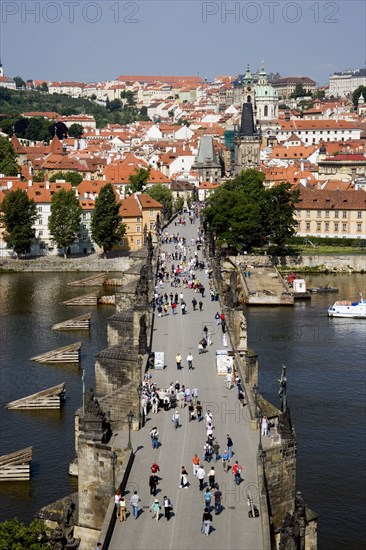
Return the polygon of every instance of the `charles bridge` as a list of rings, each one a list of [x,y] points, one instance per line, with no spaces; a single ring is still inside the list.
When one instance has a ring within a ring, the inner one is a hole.
[[[72,468],[78,474],[78,493],[42,509],[39,515],[55,528],[53,549],[57,550],[77,548],[89,550],[101,541],[103,550],[116,550],[133,547],[141,549],[223,548],[257,550],[317,550],[317,516],[307,508],[296,486],[296,460],[297,442],[286,401],[286,377],[281,377],[281,411],[263,398],[258,383],[258,355],[247,346],[246,322],[237,298],[240,294],[240,279],[236,272],[222,269],[220,258],[214,255],[212,240],[206,235],[212,271],[212,282],[219,293],[219,302],[212,301],[207,291],[202,311],[193,311],[190,306],[186,315],[181,314],[158,317],[152,306],[154,287],[159,266],[159,257],[162,250],[172,251],[173,245],[148,242],[144,249],[132,255],[123,276],[124,285],[115,291],[116,313],[108,319],[108,347],[97,355],[95,366],[95,388],[84,394],[83,406],[75,414],[75,446],[76,458]],[[234,457],[243,467],[243,481],[237,488],[230,473],[223,473],[220,460],[216,465],[216,479],[223,494],[223,510],[219,516],[215,515],[209,539],[201,536],[200,529],[203,504],[196,480],[191,473],[191,458],[195,452],[201,457],[204,441],[204,423],[188,422],[187,410],[181,411],[182,427],[176,433],[171,424],[171,413],[162,411],[155,415],[150,412],[144,420],[141,407],[141,383],[149,367],[150,352],[164,351],[165,369],[150,371],[159,387],[166,387],[177,378],[188,387],[197,386],[204,410],[210,409],[214,416],[215,435],[223,453],[227,433],[234,441]],[[223,348],[221,329],[215,325],[214,317],[217,310],[224,313],[227,325],[226,343],[233,352],[235,374],[241,378],[247,405],[241,408],[235,388],[228,390],[225,385],[225,377],[216,374],[215,351]],[[151,522],[148,510],[152,502],[148,486],[150,467],[155,459],[161,467],[161,492],[157,495],[161,502],[163,494],[167,494],[174,504],[174,517],[170,523]],[[142,501],[141,515],[135,523],[131,514],[126,523],[117,522],[113,495],[115,486],[120,488],[128,504],[131,493],[137,489]],[[184,359],[187,352],[193,353],[195,369],[177,371],[174,357],[179,350]],[[198,355],[197,345],[205,323],[209,328],[212,345],[207,353]],[[168,233],[180,232],[189,241],[197,236],[197,223],[183,227],[167,226]],[[159,427],[161,445],[157,451],[151,448],[149,433],[154,424]],[[181,465],[188,469],[190,486],[188,492],[178,489]],[[260,424],[264,415],[275,424],[268,437],[261,437]],[[194,294],[193,289],[183,289],[189,307]],[[208,290],[208,281],[203,270],[196,273]],[[163,292],[171,292],[167,282]]]

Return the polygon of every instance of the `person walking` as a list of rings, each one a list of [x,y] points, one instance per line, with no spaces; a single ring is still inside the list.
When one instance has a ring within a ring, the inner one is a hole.
[[[188,488],[188,473],[184,466],[182,466],[181,471],[181,479],[180,483],[179,488]]]
[[[227,450],[229,454],[229,458],[231,458],[233,454],[233,442],[228,433],[227,435]]]
[[[214,489],[215,485],[215,476],[216,474],[213,466],[212,465],[210,472],[209,470],[208,477],[209,485],[211,489]]]
[[[203,465],[200,465],[197,471],[197,472],[196,476],[199,482],[199,490],[202,491],[203,489],[203,484],[206,473],[203,467]]]
[[[116,489],[114,497],[115,503],[116,518],[117,516],[118,518],[119,508],[119,503],[121,499],[121,492],[119,488]]]
[[[193,458],[192,456],[192,462],[193,476],[196,476],[197,474],[198,469],[200,464],[200,460],[197,454],[194,454]]]
[[[189,422],[194,419],[194,412],[195,408],[193,404],[192,399],[189,403],[188,408]]]
[[[151,467],[151,473],[156,474],[158,473],[156,472],[160,472],[160,468],[158,464],[155,462],[154,462]]]
[[[232,471],[234,475],[234,479],[236,484],[239,485],[241,482],[242,481],[241,476],[242,469],[241,465],[239,465],[238,461],[236,461],[232,468]]]
[[[203,337],[206,341],[208,337],[208,329],[206,325],[205,325],[203,329]]]
[[[163,501],[164,513],[165,517],[169,522],[171,515],[171,511],[172,513],[173,508],[172,504],[170,500],[167,496],[164,496]]]
[[[171,306],[172,310],[172,314],[175,315],[176,313],[176,309],[177,305],[176,302],[173,302]]]
[[[219,312],[217,311],[215,315],[215,320],[217,325],[219,325],[221,321]]]
[[[157,475],[152,473],[149,478],[150,495],[151,495],[155,496],[156,494],[157,489],[158,479]]]
[[[215,511],[215,515],[218,515],[221,511],[221,505],[222,493],[219,488],[219,486],[217,483],[216,486],[213,496],[214,496],[214,503]]]
[[[268,421],[266,416],[264,416],[262,417],[261,426],[261,433],[262,437],[266,436],[267,434]]]
[[[181,311],[182,315],[184,315],[186,311],[186,306],[185,302],[182,302],[181,307]]]
[[[204,511],[203,515],[202,520],[203,531],[206,536],[208,536],[210,532],[211,523],[213,519],[213,518],[208,508],[205,508]]]
[[[197,305],[197,301],[194,297],[192,300],[193,311],[196,311]]]
[[[173,414],[172,419],[173,425],[174,423],[174,428],[177,429],[180,425],[180,416],[178,411],[176,410]]]
[[[203,353],[204,351],[202,343],[202,341],[200,341],[198,345],[198,353],[199,355]]]
[[[199,311],[202,311],[203,307],[203,302],[201,301],[199,301]]]
[[[202,418],[202,412],[203,408],[200,402],[201,401],[197,401],[196,410],[197,414],[197,418],[198,422],[201,422]]]
[[[119,502],[118,508],[119,514],[119,518],[121,522],[124,521],[126,521],[126,502],[123,496],[121,499]]]
[[[228,466],[230,461],[230,456],[227,450],[225,450],[222,454],[221,459],[222,457],[222,459],[223,468],[225,472],[226,474],[228,470]]]
[[[139,512],[139,504],[141,501],[141,500],[136,490],[134,493],[131,497],[130,500],[130,504],[132,507],[133,512],[133,516],[136,520],[138,518]]]
[[[181,370],[182,369],[182,365],[181,364],[182,358],[180,354],[181,353],[177,353],[176,358],[176,364],[177,370]]]
[[[213,459],[215,463],[216,463],[219,457],[219,453],[220,447],[219,443],[216,440],[213,445]]]
[[[193,357],[191,353],[190,352],[187,356],[187,362],[189,369],[189,370],[193,370]]]
[[[210,511],[211,507],[211,493],[210,488],[207,487],[203,495],[203,499],[205,508],[207,507]]]
[[[150,430],[150,435],[152,443],[152,448],[154,449],[158,449],[159,445],[158,436],[159,438],[159,433],[157,429],[157,427],[153,427],[151,431]]]
[[[197,387],[195,386],[194,386],[191,391],[191,395],[192,401],[195,407],[197,405],[198,391]]]
[[[232,387],[232,381],[233,377],[232,372],[227,372],[226,377],[226,387],[229,391]]]
[[[150,510],[153,514],[152,516],[153,520],[155,516],[156,521],[159,521],[160,511],[160,505],[158,499],[155,499],[153,503],[150,508]]]

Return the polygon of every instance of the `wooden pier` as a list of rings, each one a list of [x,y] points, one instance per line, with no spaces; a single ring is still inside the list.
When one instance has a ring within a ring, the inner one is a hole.
[[[98,305],[98,301],[99,293],[97,292],[93,292],[64,301],[63,304],[69,306],[96,306]]]
[[[32,460],[32,447],[29,447],[0,457],[0,481],[28,481],[30,478],[30,464]]]
[[[53,325],[51,330],[90,330],[90,326],[91,312],[86,314],[82,315],[64,321]]]
[[[31,360],[40,363],[80,363],[80,350],[83,342],[77,342],[64,347],[58,348],[31,358]]]
[[[102,286],[105,282],[106,277],[106,273],[100,273],[102,274],[98,274],[87,277],[80,280],[75,281],[68,283],[68,286]]]
[[[6,405],[7,410],[8,409],[60,409],[61,405],[65,399],[65,383],[62,383],[55,386],[40,391],[33,394],[11,402]]]

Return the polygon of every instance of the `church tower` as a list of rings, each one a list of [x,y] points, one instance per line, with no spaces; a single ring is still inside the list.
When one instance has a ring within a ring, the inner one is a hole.
[[[243,170],[250,168],[259,169],[259,156],[261,140],[261,135],[256,128],[254,116],[255,114],[255,97],[252,76],[248,65],[243,81],[243,102],[240,127],[234,142],[235,146],[235,165],[234,170],[235,174],[239,174]]]

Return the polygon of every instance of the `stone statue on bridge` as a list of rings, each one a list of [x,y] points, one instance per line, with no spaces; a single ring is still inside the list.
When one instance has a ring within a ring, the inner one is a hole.
[[[144,265],[140,271],[140,277],[135,290],[136,304],[139,305],[148,305],[149,282],[149,278],[151,274],[151,265]]]

